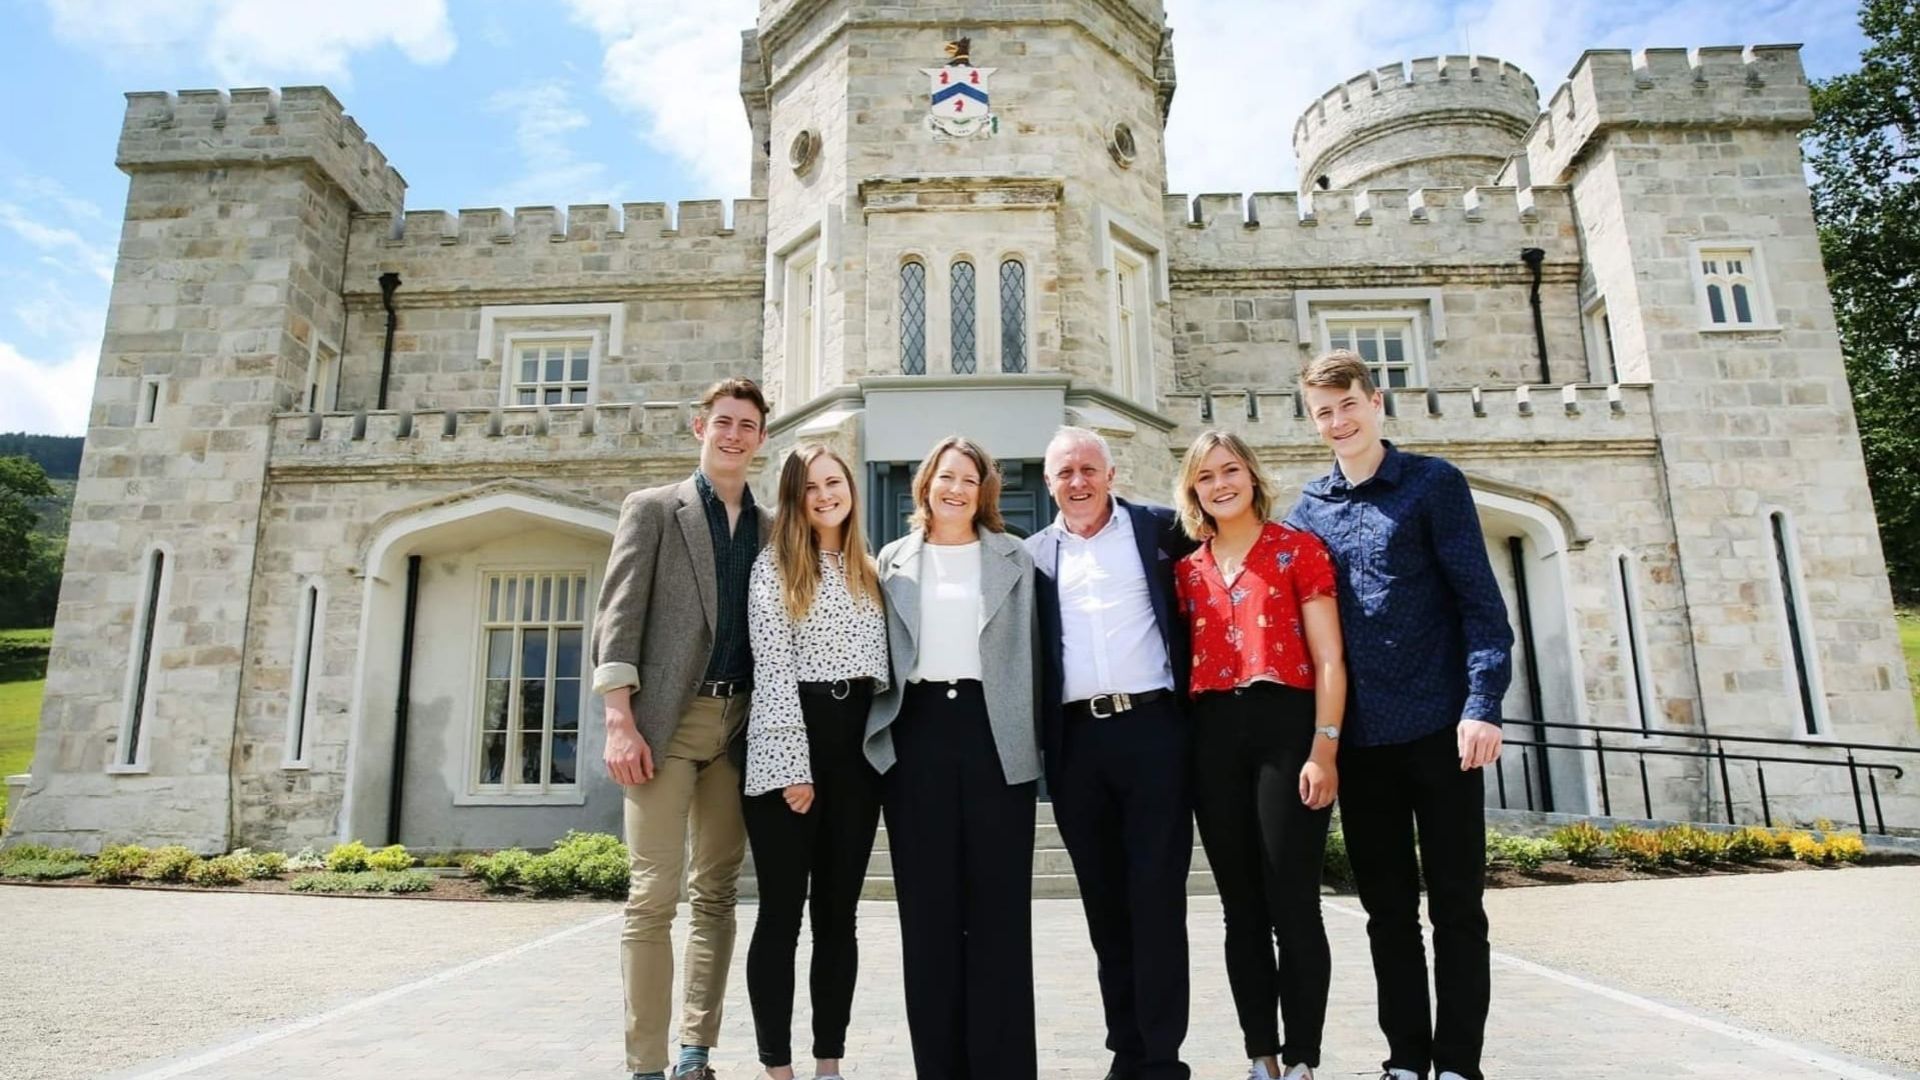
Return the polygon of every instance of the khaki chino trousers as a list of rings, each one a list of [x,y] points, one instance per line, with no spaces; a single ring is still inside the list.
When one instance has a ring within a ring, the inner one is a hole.
[[[662,1072],[667,1066],[673,975],[671,932],[684,875],[691,916],[682,969],[684,987],[680,1039],[685,1045],[716,1046],[719,1037],[727,978],[735,940],[737,884],[746,848],[739,770],[726,748],[745,722],[749,697],[743,694],[727,699],[695,697],[664,749],[654,749],[655,776],[648,783],[625,786],[624,826],[631,857],[630,887],[621,942],[626,1008],[626,1060],[630,1072]]]

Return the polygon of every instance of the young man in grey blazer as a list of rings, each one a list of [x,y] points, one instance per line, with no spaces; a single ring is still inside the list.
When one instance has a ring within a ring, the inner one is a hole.
[[[626,1005],[626,1060],[635,1080],[665,1080],[673,972],[670,934],[684,870],[692,915],[683,966],[684,1002],[675,1079],[714,1080],[707,1053],[717,1041],[734,938],[737,882],[746,846],[741,810],[739,765],[728,749],[744,730],[753,668],[746,630],[749,570],[772,523],[746,485],[750,463],[764,441],[768,407],[758,385],[745,378],[717,382],[702,395],[692,428],[701,445],[698,471],[685,481],[632,493],[624,502],[599,600],[595,631],[594,690],[605,701],[605,760],[610,776],[625,788],[625,835],[633,861],[621,945]]]

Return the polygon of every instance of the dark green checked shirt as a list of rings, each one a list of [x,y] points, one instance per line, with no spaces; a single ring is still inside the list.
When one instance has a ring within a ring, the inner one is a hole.
[[[708,523],[715,556],[717,611],[714,642],[704,679],[711,681],[746,679],[752,673],[752,663],[747,624],[749,574],[759,548],[758,519],[750,486],[742,488],[742,503],[737,526],[729,533],[727,508],[702,471],[696,470],[694,477]]]

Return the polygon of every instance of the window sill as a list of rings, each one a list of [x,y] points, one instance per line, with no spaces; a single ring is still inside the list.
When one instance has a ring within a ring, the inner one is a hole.
[[[454,806],[580,806],[586,803],[586,793],[577,786],[572,789],[560,791],[520,793],[492,792],[456,794],[453,800]]]
[[[1735,325],[1705,324],[1699,327],[1699,332],[1706,334],[1782,333],[1785,328],[1778,324],[1755,324]]]
[[[106,766],[105,770],[108,775],[147,775],[151,773],[151,765],[143,764],[110,764]]]
[[[311,763],[303,761],[287,761],[282,763],[280,767],[282,771],[311,771]]]

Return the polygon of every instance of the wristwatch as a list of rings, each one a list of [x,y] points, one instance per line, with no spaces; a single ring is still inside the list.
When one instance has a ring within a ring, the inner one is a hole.
[[[1316,727],[1315,732],[1319,735],[1324,737],[1330,741],[1338,742],[1341,731],[1340,727],[1331,725]]]

